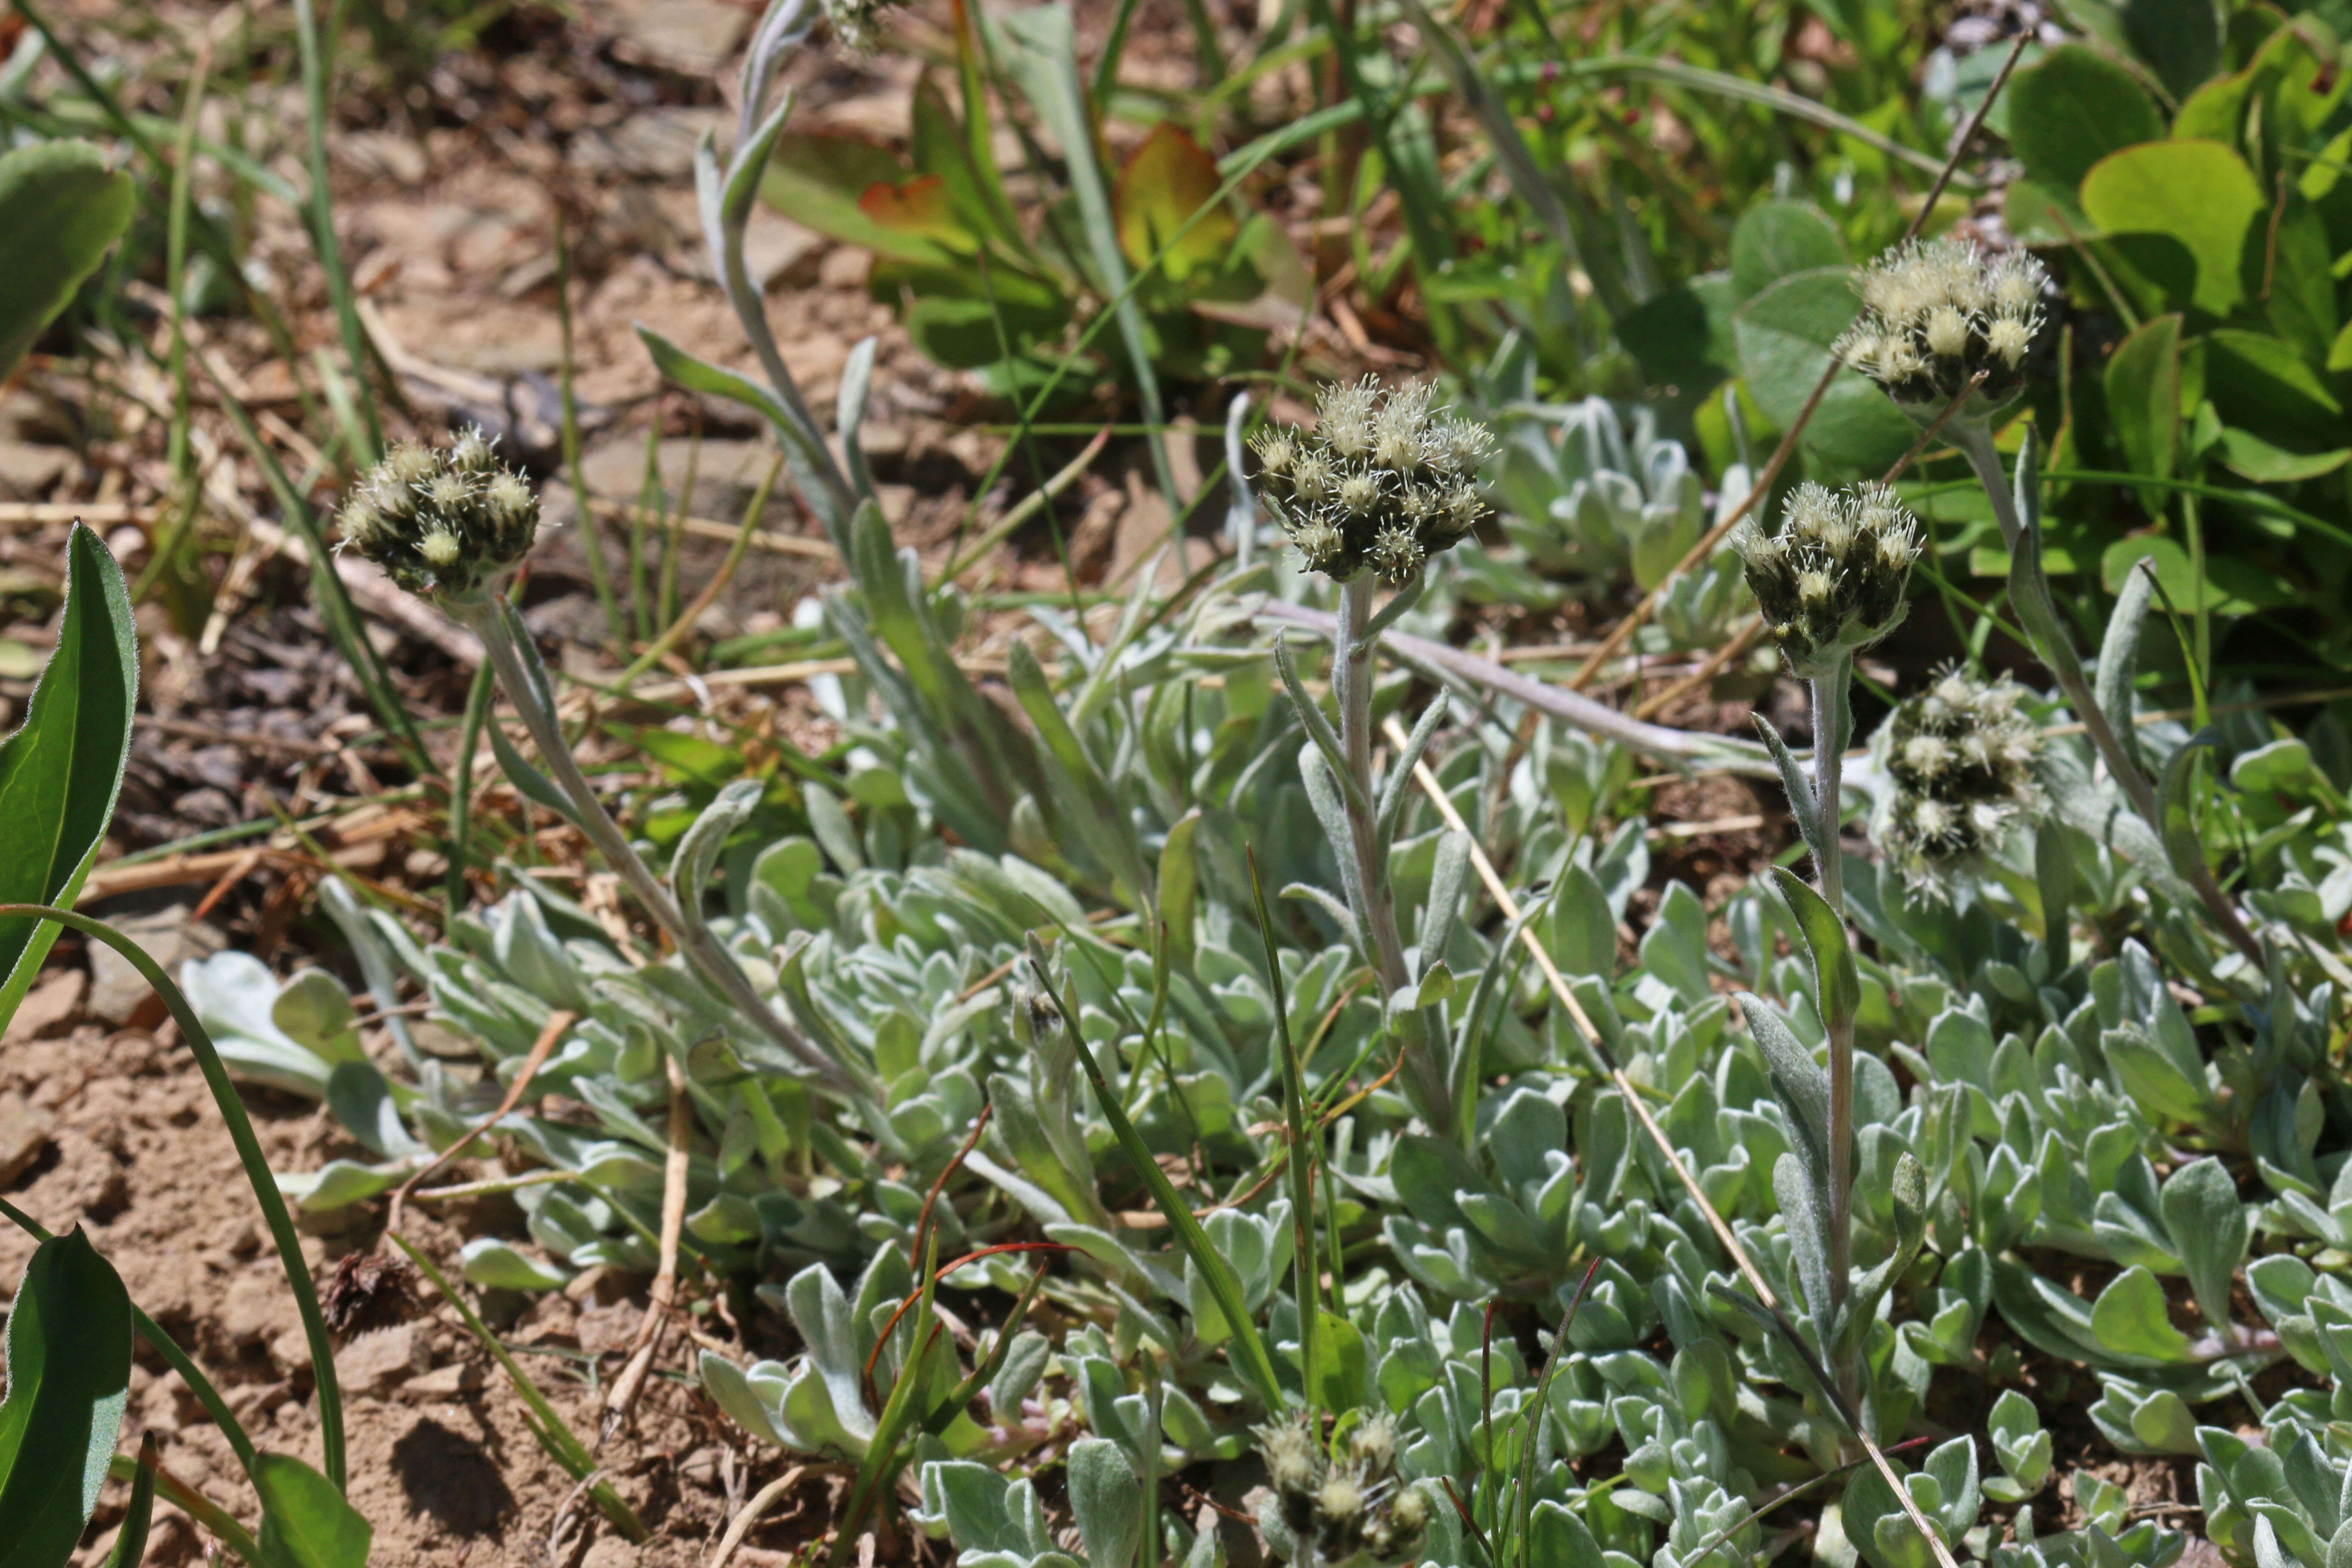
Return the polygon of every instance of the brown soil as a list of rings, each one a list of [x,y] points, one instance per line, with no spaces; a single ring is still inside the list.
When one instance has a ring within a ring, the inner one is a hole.
[[[40,1133],[31,1163],[7,1190],[9,1200],[55,1228],[80,1222],[141,1305],[209,1372],[259,1446],[320,1462],[320,1441],[307,1350],[291,1296],[223,1124],[173,1028],[118,1030],[82,1022],[45,1039],[13,1038],[0,1062],[0,1110],[16,1095]],[[583,1506],[572,1481],[544,1455],[524,1424],[522,1405],[490,1359],[428,1290],[426,1312],[413,1322],[347,1342],[336,1357],[346,1395],[352,1500],[375,1526],[374,1568],[572,1564],[680,1568],[700,1562],[731,1510],[781,1468],[776,1455],[756,1453],[695,1394],[667,1376],[650,1384],[633,1426],[604,1446],[606,1474],[656,1531],[651,1544],[632,1548]],[[498,1319],[499,1331],[576,1432],[594,1434],[602,1405],[586,1374],[610,1384],[643,1307],[614,1289],[612,1300],[552,1295]],[[159,1356],[142,1348],[134,1369],[124,1440],[153,1433],[169,1473],[251,1521],[250,1493],[225,1440]],[[273,1167],[311,1166],[339,1142],[320,1110],[285,1096],[248,1092],[246,1100]],[[162,1506],[147,1563],[166,1568],[198,1559],[198,1536],[176,1509]],[[369,1236],[306,1224],[304,1251],[318,1278]],[[407,1227],[428,1254],[449,1259],[465,1234],[438,1216],[417,1215]],[[79,1562],[102,1563],[120,1519],[121,1495],[110,1489]],[[16,1279],[31,1242],[12,1229],[0,1237],[0,1277]],[[807,1531],[785,1517],[751,1538],[770,1552]],[[814,1479],[809,1501],[825,1501],[825,1479]],[[664,1373],[683,1368],[676,1352],[662,1360]]]

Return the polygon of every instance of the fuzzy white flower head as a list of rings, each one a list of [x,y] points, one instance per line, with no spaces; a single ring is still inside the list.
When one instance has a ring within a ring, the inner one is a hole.
[[[1316,1492],[1315,1502],[1318,1513],[1328,1522],[1344,1524],[1353,1521],[1365,1510],[1366,1495],[1361,1475],[1352,1469],[1334,1468],[1328,1472]]]
[[[856,58],[872,53],[880,44],[887,13],[898,8],[893,0],[821,0],[826,21],[843,51]]]
[[[1951,878],[1996,850],[2018,824],[2037,819],[2047,807],[2040,775],[2043,752],[2042,734],[2025,710],[2023,689],[2005,678],[1992,682],[1955,667],[1938,673],[1926,690],[1899,703],[1873,737],[1872,752],[1894,786],[1882,795],[1873,824],[1874,836],[1916,895],[1948,899]]]
[[[1865,268],[1856,282],[1864,311],[1834,350],[1848,365],[1880,384],[1908,413],[1929,419],[1966,394],[1959,415],[1981,416],[2011,402],[2021,389],[2027,355],[2042,325],[2046,273],[2035,258],[2020,250],[1989,258],[1971,244],[1944,238],[1899,246]]]
[[[1369,570],[1396,587],[1412,582],[1433,555],[1466,538],[1487,513],[1476,479],[1477,466],[1492,445],[1484,426],[1433,408],[1431,389],[1416,383],[1386,392],[1369,378],[1325,387],[1318,398],[1317,425],[1310,430],[1267,431],[1254,441],[1265,499],[1310,567],[1344,581]]]
[[[1906,613],[1908,574],[1919,551],[1916,523],[1888,487],[1868,483],[1837,494],[1811,482],[1798,487],[1785,504],[1780,530],[1769,535],[1751,522],[1733,536],[1746,564],[1746,577],[1777,645],[1799,675],[1817,675],[1888,634]]]
[[[1371,452],[1375,438],[1374,413],[1378,394],[1377,384],[1369,375],[1356,384],[1334,384],[1325,388],[1318,401],[1318,432],[1335,457],[1349,460],[1363,458]]]
[[[1269,428],[1259,435],[1253,445],[1262,470],[1268,474],[1282,475],[1289,473],[1297,454],[1297,442],[1290,431],[1278,426]]]
[[[400,586],[421,595],[471,595],[491,584],[517,566],[534,542],[541,513],[536,491],[521,475],[497,466],[493,441],[478,428],[468,428],[446,452],[400,442],[357,485],[339,517],[340,541],[384,570]]]

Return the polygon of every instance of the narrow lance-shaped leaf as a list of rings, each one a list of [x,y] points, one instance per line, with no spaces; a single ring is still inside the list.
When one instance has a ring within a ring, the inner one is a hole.
[[[7,1394],[0,1403],[0,1568],[61,1568],[94,1511],[111,1460],[128,1394],[132,1334],[130,1300],[119,1276],[78,1229],[40,1244],[27,1266],[8,1317],[5,1344]]]
[[[30,700],[25,724],[0,747],[0,902],[70,906],[82,886],[111,817],[127,762],[138,679],[137,649],[130,604],[121,571],[96,534],[77,522],[68,540],[65,608],[55,649]],[[56,937],[57,927],[25,917],[0,919],[0,1027],[11,1016]]]

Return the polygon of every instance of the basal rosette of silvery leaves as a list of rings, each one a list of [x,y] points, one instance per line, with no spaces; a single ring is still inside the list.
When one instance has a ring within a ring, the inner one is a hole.
[[[1880,1409],[1916,1404],[1931,1378],[1972,1376],[1979,1328],[1997,1311],[2027,1343],[2100,1373],[2104,1423],[2138,1441],[2175,1441],[2177,1417],[2228,1397],[2211,1350],[2242,1344],[2248,1369],[2277,1360],[2292,1336],[2260,1321],[2208,1325],[2215,1347],[2151,1339],[2147,1282],[2213,1277],[2190,1238],[2231,1236],[2231,1215],[2191,1210],[2205,1179],[2155,1169],[2173,1136],[2252,1139],[2280,1179],[2308,1184],[2290,1235],[2338,1225],[2294,1093],[2283,1118],[2253,1111],[2313,1054],[2330,1005],[2293,994],[2270,1005],[2303,1033],[2243,1037],[2210,1065],[2152,958],[2137,948],[2100,964],[2053,950],[2001,896],[1934,913],[1875,901],[1875,882],[1855,895],[1854,918],[1889,957],[1863,965],[1888,1010],[1862,1043],[1900,1059],[1919,1087],[1906,1101],[1883,1066],[1862,1068],[1856,1264],[1866,1272],[1895,1216],[1880,1204],[1905,1153],[1922,1164],[1932,1281],[1889,1291],[1864,1346]],[[1569,1025],[1524,972],[1497,978],[1508,1079],[1485,1095],[1475,1153],[1398,1136],[1368,1112],[1333,1128],[1334,1173],[1399,1265],[1344,1308],[1368,1348],[1360,1408],[1391,1411],[1411,1479],[1476,1484],[1486,1475],[1479,1303],[1534,1284],[1557,1311],[1580,1255],[1604,1258],[1537,1432],[1545,1455],[1624,1445],[1627,1482],[1591,1489],[1547,1461],[1530,1527],[1562,1551],[1677,1561],[1744,1517],[1795,1435],[1826,1463],[1835,1423],[1786,1346],[1720,1304],[1736,1282],[1689,1195],[1658,1167],[1619,1094],[1598,1089]],[[1668,1087],[1654,1111],[1706,1191],[1792,1301],[1803,1299],[1768,1176],[1789,1135],[1764,1065],[1712,991],[1720,977],[1782,1000],[1799,1042],[1819,1045],[1813,982],[1771,894],[1744,891],[1719,913],[1738,957],[1718,954],[1695,894],[1669,889],[1630,969],[1617,973],[1614,921],[1648,869],[1638,826],[1565,869],[1542,934],[1637,1082]],[[535,1158],[582,1174],[537,1201],[530,1229],[559,1268],[520,1248],[477,1253],[477,1279],[545,1288],[587,1259],[649,1267],[641,1230],[658,1203],[659,1049],[647,1014],[688,1005],[671,982],[633,975],[588,915],[527,890],[435,956],[400,957],[465,1005],[500,1059],[515,1061],[551,1007],[586,991],[590,1018],[549,1066],[563,1094],[596,1108],[603,1136],[526,1116],[510,1124]],[[1072,1213],[1106,1177],[1100,1124],[1019,1038],[1010,988],[960,1026],[959,1060],[982,1034],[1001,1108],[1033,1102],[1038,1131],[984,1145],[982,1157],[1033,1192],[1025,1203],[982,1173],[957,1189],[963,1203],[1089,1248],[1059,1299],[1103,1325],[1101,1341],[1062,1342],[1036,1385],[982,1409],[980,1458],[1075,1419],[1141,1469],[1142,1347],[1192,1340],[1203,1382],[1163,1382],[1162,1460],[1209,1464],[1246,1448],[1254,1413],[1218,1394],[1216,1346],[1198,1344],[1199,1290],[1119,1232]],[[829,826],[761,851],[742,929],[772,919],[746,961],[804,931],[809,1018],[873,1036],[875,1063],[1000,963],[1056,879],[930,848],[915,811],[872,784],[842,792]],[[830,1279],[854,1325],[903,1261],[921,1182],[885,1177],[858,1149],[884,1133],[851,1121],[824,1157],[851,1177],[824,1198],[793,1189],[761,1152],[758,1089],[779,1124],[812,1109],[807,1093],[730,1063],[698,1016],[671,1037],[730,1111],[700,1127],[719,1183],[694,1205],[693,1244],[719,1267],[756,1269],[787,1318],[821,1321]],[[1244,1026],[1191,1037],[1205,1064],[1218,1036],[1238,1033],[1234,1127],[1272,1120],[1265,1008],[1245,922],[1204,903],[1189,966],[1202,1009]],[[833,1387],[878,1329],[868,1315],[843,1354],[740,1370],[747,1431],[814,1452],[845,1451],[863,1405]],[[1286,1210],[1275,1206],[1220,1220],[1221,1249],[1251,1264],[1253,1301],[1284,1345]],[[1086,962],[1072,961],[1073,1014],[1143,1103],[1153,1091],[1147,1054]],[[1492,1355],[1498,1476],[1507,1475],[1534,1372],[1500,1349]],[[2126,1268],[2107,1291],[2085,1300],[2016,1259],[2052,1246]],[[1846,1516],[1872,1520],[1864,1551],[1902,1563],[1916,1542],[1888,1500],[1855,1494]],[[1933,1514],[1958,1542],[1980,1523],[1965,1466],[1943,1458]],[[1344,954],[1288,969],[1297,1015],[1314,1016],[1344,993]],[[1566,804],[1523,759],[1496,782],[1529,822],[1560,814]],[[2130,908],[2131,875],[2085,848],[2084,910]],[[2033,1433],[2011,1426],[2013,1468],[1972,1483],[2097,1489],[2035,1467]],[[2158,1523],[2101,1513],[2130,1561],[2161,1562],[2168,1539]],[[1470,745],[1443,760],[1447,784],[1474,802],[1500,754]],[[1139,1020],[1151,994],[1139,953],[1097,953]],[[1444,1510],[1429,1525],[1425,1561],[1471,1563],[1476,1553]],[[1370,1012],[1344,1010],[1333,1050],[1358,1052],[1373,1037]],[[2082,1535],[2034,1542],[2027,1561],[2074,1562],[2091,1551]],[[887,980],[900,1000],[879,1019],[862,1002]],[[2299,1301],[2316,1325],[2333,1297],[2318,1284]],[[757,1240],[725,1241],[728,1214],[757,1224]],[[1492,964],[1474,950],[1459,957],[1467,986]],[[2252,1234],[2275,1224],[2262,1206],[2237,1205]],[[949,1244],[974,1229],[950,1202]],[[1675,1354],[1641,1348],[1663,1329]]]
[[[1659,434],[1657,413],[1646,404],[1621,406],[1599,396],[1564,405],[1537,401],[1531,386],[1486,377],[1486,418],[1496,431],[1496,447],[1485,469],[1505,546],[1452,559],[1451,570],[1467,596],[1537,610],[1557,607],[1571,593],[1612,594],[1628,579],[1637,592],[1660,591],[1653,619],[1636,634],[1635,646],[1646,653],[1714,648],[1748,600],[1737,554],[1726,543],[1686,573],[1669,575],[1706,529],[1740,503],[1753,479],[1746,456],[1725,470],[1711,493],[1683,444]],[[1744,451],[1745,434],[1735,403],[1729,405],[1732,428]]]
[[[360,921],[390,973],[432,987],[442,1050],[370,1091],[318,983],[235,982],[247,1059],[293,1064],[352,1130],[394,1128],[435,1147],[487,1110],[556,1005],[583,1013],[507,1132],[518,1152],[570,1179],[521,1189],[531,1236],[476,1245],[476,1281],[547,1289],[592,1261],[646,1270],[657,1219],[665,1056],[688,1065],[698,1121],[688,1245],[709,1268],[751,1279],[808,1348],[797,1361],[704,1369],[749,1432],[803,1451],[850,1454],[875,1415],[853,1376],[907,1281],[915,1213],[986,1092],[1002,1121],[935,1209],[943,1247],[1023,1235],[1076,1247],[1047,1287],[1072,1330],[1016,1345],[1035,1383],[1008,1383],[916,1445],[924,1464],[991,1464],[1083,1428],[1129,1470],[1238,1462],[1266,1419],[1230,1372],[1226,1326],[1164,1234],[1133,1229],[1104,1121],[1009,980],[984,984],[1041,924],[1063,930],[1056,997],[1153,1146],[1237,1188],[1268,1160],[1281,1111],[1263,964],[1230,857],[1246,835],[1279,876],[1328,876],[1293,772],[1298,723],[1225,622],[1198,617],[1160,629],[1139,609],[1103,641],[1055,626],[1070,665],[1058,693],[1014,668],[1027,730],[971,705],[940,668],[961,610],[915,585],[876,523],[864,523],[856,585],[824,608],[860,661],[827,699],[863,751],[836,792],[810,782],[806,834],[743,848],[722,900],[697,882],[705,923],[773,1006],[878,1086],[870,1102],[835,1100],[761,1063],[772,1044],[677,967],[622,947],[603,921],[532,878],[430,949],[382,916]],[[2281,1244],[2342,1247],[2348,1205],[2320,1154],[2319,1073],[2336,1006],[2316,962],[2291,953],[2259,996],[2221,989],[2200,1041],[2149,948],[2125,939],[2111,956],[2056,934],[2084,921],[2179,948],[2127,861],[2062,823],[2073,862],[2064,889],[1989,878],[1969,900],[1921,909],[1883,876],[1854,878],[1849,913],[1862,932],[1853,1268],[1864,1285],[1905,1234],[1894,1195],[1906,1158],[1921,1171],[1919,1257],[1851,1321],[1874,1419],[1897,1432],[1938,1379],[1979,1376],[1979,1331],[1994,1311],[2032,1349],[2095,1372],[2109,1440],[2175,1447],[2247,1372],[2327,1352],[2341,1292],[2325,1259],[2301,1291]],[[1325,1405],[1395,1421],[1401,1480],[1450,1480],[1492,1510],[1531,1438],[1540,1463],[1528,1522],[1544,1561],[1668,1563],[1752,1550],[1763,1531],[1723,1541],[1768,1488],[1835,1462],[1839,1419],[1790,1342],[1724,1302],[1742,1283],[1544,984],[1496,938],[1473,890],[1447,936],[1449,1032],[1488,1031],[1490,1077],[1463,1141],[1431,1140],[1385,1090],[1331,1125],[1328,1160],[1351,1262],[1332,1311],[1364,1349]],[[1752,1036],[1717,994],[1721,982],[1759,994],[1801,1052],[1822,1047],[1821,988],[1777,892],[1750,887],[1710,912],[1688,888],[1669,887],[1628,966],[1615,928],[1650,869],[1638,819],[1593,841],[1622,773],[1607,750],[1540,726],[1523,752],[1502,725],[1448,732],[1437,775],[1538,909],[1538,932],[1683,1159],[1812,1341],[1806,1270],[1769,1178],[1795,1126]],[[1987,1475],[1943,1444],[1914,1496],[1957,1545],[1983,1527],[1978,1497],[2070,1484],[2128,1562],[2161,1563],[2177,1536],[2110,1510],[2088,1478],[2055,1476],[2011,1405]],[[1294,1019],[1332,1017],[1310,1068],[1317,1082],[1375,1058],[1381,1026],[1349,948],[1282,939]],[[1281,1364],[1300,1353],[1280,1187],[1209,1222]],[[1602,1261],[1533,1425],[1536,1369],[1480,1320],[1486,1300],[1531,1300],[1549,1323],[1592,1258]],[[1844,1527],[1875,1568],[1908,1567],[1926,1548],[1874,1480],[1845,1483]],[[1400,908],[1426,918],[1443,837],[1415,807],[1393,853]],[[2326,1521],[2227,1455],[2217,1489],[2243,1484],[2236,1547],[2252,1552],[2266,1503]],[[1154,970],[1134,911],[1147,884],[1171,927],[1167,1004],[1153,1038]],[[2246,1204],[2181,1142],[2246,1151],[2273,1197]],[[2026,1261],[2055,1247],[2123,1270],[2089,1298]],[[1984,1551],[2069,1563],[2109,1551],[2077,1532]],[[1427,1522],[1423,1561],[1478,1560],[1450,1509]],[[2235,751],[2250,779],[2294,787],[2275,739]],[[2256,1250],[2259,1319],[2242,1317],[2220,1282]],[[1627,1454],[1622,1482],[1552,1463],[1615,1443]],[[2276,848],[2264,878],[2325,883],[2324,859]],[[964,1538],[943,1500],[932,1510],[966,1550],[1015,1552],[1013,1533]],[[2272,1426],[2289,1447],[2312,1402],[2277,1400]],[[1017,1288],[1026,1270],[981,1264],[968,1283]],[[1010,1484],[995,1517],[1034,1545]],[[591,1109],[593,1128],[545,1109],[547,1093]],[[1118,1472],[1093,1447],[1081,1463],[1115,1495]],[[2168,1300],[2206,1319],[2168,1339]],[[906,1359],[885,1346],[881,1387]]]

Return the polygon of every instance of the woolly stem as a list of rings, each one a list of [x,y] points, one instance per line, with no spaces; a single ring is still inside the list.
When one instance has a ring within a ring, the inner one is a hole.
[[[480,638],[501,689],[516,710],[558,786],[572,803],[580,826],[658,925],[668,932],[695,970],[777,1046],[804,1065],[814,1079],[844,1097],[857,1095],[861,1087],[845,1068],[824,1055],[775,1010],[700,921],[688,921],[608,813],[573,756],[554,713],[539,700],[537,689],[510,635],[499,599],[487,593],[467,598],[444,598],[443,606]]]
[[[1851,695],[1852,655],[1843,655],[1830,668],[1811,678],[1814,733],[1813,767],[1817,818],[1814,834],[1819,890],[1834,911],[1843,915],[1843,861],[1840,841],[1842,827],[1842,760],[1852,731]]]
[[[1334,694],[1339,709],[1339,738],[1346,764],[1356,788],[1343,792],[1357,875],[1364,941],[1380,984],[1383,1009],[1397,992],[1411,984],[1389,875],[1388,849],[1376,823],[1377,785],[1371,764],[1373,674],[1370,658],[1375,639],[1364,634],[1371,618],[1375,581],[1369,572],[1343,583],[1334,647]],[[1402,1027],[1403,1079],[1411,1098],[1437,1137],[1449,1137],[1453,1118],[1445,1064],[1438,1059],[1439,1037],[1417,1012]]]
[[[2029,570],[2018,569],[2024,544],[2024,525],[1988,423],[1979,419],[1954,420],[1947,430],[1952,444],[1963,453],[1990,501],[2011,556],[2011,595],[2038,657],[2052,673],[2068,704],[2134,811],[2161,839],[2165,817],[2152,784],[2122,745],[2098,700],[2051,597],[2047,580],[2037,563]],[[2185,856],[2173,868],[2189,883],[2221,932],[2257,968],[2263,963],[2262,949],[2200,855]]]

